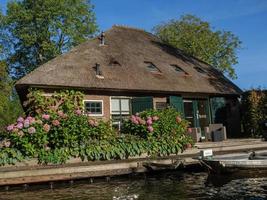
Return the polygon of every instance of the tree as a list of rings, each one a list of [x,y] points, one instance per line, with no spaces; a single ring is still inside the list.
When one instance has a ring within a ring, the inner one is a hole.
[[[31,71],[40,65],[60,54],[67,51],[72,47],[81,43],[95,34],[97,30],[95,15],[93,11],[93,7],[90,3],[90,1],[84,0],[16,0],[8,2],[6,14],[2,14],[3,19],[0,27],[0,33],[2,37],[1,43],[4,47],[4,51],[10,75],[14,78],[18,79]]]
[[[225,31],[213,30],[208,22],[204,21],[197,17],[192,15],[184,15],[178,20],[170,20],[169,22],[158,25],[153,28],[154,33],[164,42],[174,47],[182,50],[186,53],[190,55],[198,58],[206,62],[226,74],[231,78],[236,78],[235,70],[232,66],[238,63],[236,52],[241,46],[241,42],[238,37],[229,31]]]
[[[13,123],[14,121],[19,115],[23,114],[23,111],[21,106],[19,102],[18,96],[16,94],[13,89],[13,81],[9,78],[5,63],[4,61],[0,61],[0,132],[9,124]]]

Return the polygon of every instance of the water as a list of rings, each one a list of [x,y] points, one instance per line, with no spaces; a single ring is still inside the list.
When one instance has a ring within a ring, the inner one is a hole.
[[[96,180],[93,184],[88,180],[76,181],[71,185],[67,183],[54,183],[54,189],[48,189],[48,184],[41,186],[31,186],[26,190],[22,190],[22,186],[17,190],[12,189],[12,190],[5,192],[3,187],[1,190],[0,195],[0,199],[11,200],[39,200],[43,199],[48,200],[52,199],[59,200],[136,200],[154,200],[201,199],[233,199],[256,200],[267,199],[267,178],[259,176],[248,178],[242,178],[236,179],[236,177],[228,176],[218,177],[220,176],[208,176],[208,174],[204,172],[196,172],[192,173],[186,172],[164,172],[152,175],[144,174],[127,177],[112,178],[108,183],[104,179]]]

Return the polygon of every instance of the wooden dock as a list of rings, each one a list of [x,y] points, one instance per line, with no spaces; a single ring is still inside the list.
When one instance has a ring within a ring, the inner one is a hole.
[[[217,155],[227,154],[241,152],[246,152],[254,150],[267,150],[267,142],[254,139],[236,139],[232,140],[228,140],[224,142],[209,142],[197,143],[195,148],[189,149],[180,154],[166,157],[154,158],[149,158],[145,155],[125,160],[99,161],[94,161],[82,162],[78,159],[72,159],[63,165],[38,165],[36,160],[25,161],[12,166],[6,166],[0,167],[0,186],[4,186],[24,184],[70,180],[100,177],[130,174],[133,173],[147,172],[149,169],[145,167],[145,164],[150,163],[157,163],[161,165],[170,165],[174,163],[180,162],[183,166],[195,164],[198,164],[198,160],[194,159],[199,155],[200,150],[205,149],[213,149],[214,154]]]

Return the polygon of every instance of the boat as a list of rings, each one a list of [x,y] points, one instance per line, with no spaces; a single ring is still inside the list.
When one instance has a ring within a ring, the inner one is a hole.
[[[253,150],[253,152],[234,154],[221,155],[215,156],[211,156],[199,159],[200,163],[201,164],[205,167],[212,173],[218,174],[227,173],[232,173],[237,172],[241,170],[252,171],[258,171],[260,170],[261,172],[266,171],[266,175],[267,173],[267,153],[266,151],[260,152],[254,152]]]

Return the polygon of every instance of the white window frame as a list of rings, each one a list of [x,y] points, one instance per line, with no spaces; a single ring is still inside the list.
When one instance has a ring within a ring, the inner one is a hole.
[[[100,117],[104,116],[104,104],[103,100],[89,100],[85,99],[87,100],[83,100],[83,104],[84,114],[89,116],[93,116]],[[85,113],[85,102],[101,102],[102,104],[102,111],[101,109],[102,114],[89,114]]]

